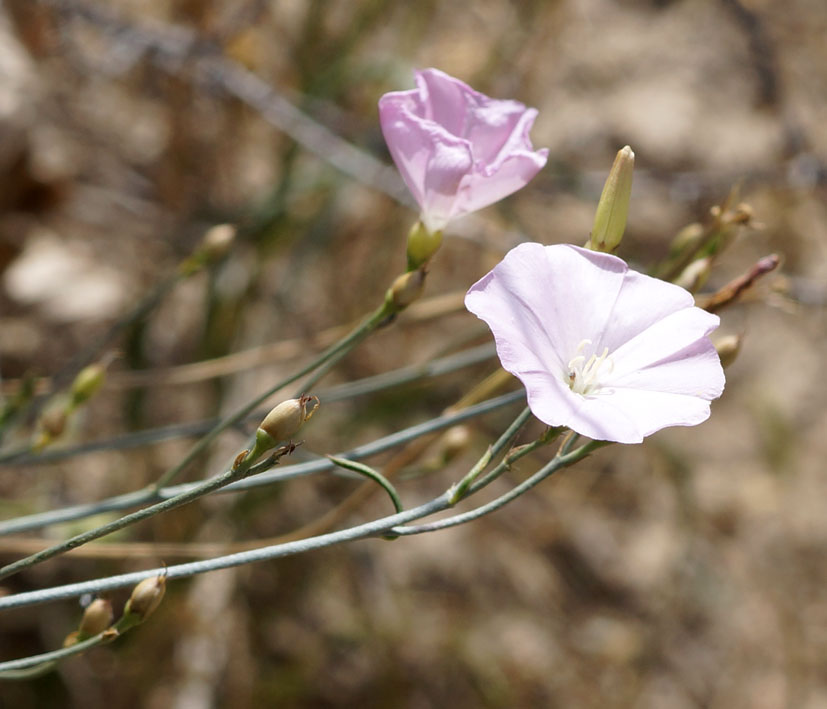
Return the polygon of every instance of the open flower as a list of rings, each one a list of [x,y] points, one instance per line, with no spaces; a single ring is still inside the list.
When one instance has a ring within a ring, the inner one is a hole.
[[[678,286],[632,271],[620,258],[568,245],[545,246],[528,242],[511,250],[500,264],[470,288],[465,299],[466,307],[489,325],[495,338],[498,355],[504,368],[519,378],[527,389],[528,405],[536,417],[551,426],[565,426],[592,439],[634,444],[661,428],[678,425],[695,425],[709,418],[710,401],[721,395],[725,381],[719,358],[708,336],[719,324],[719,318],[694,306],[693,296]]]
[[[385,94],[378,103],[381,127],[392,157],[421,209],[421,218],[429,232],[438,232],[452,219],[489,205],[518,190],[531,180],[546,163],[548,150],[534,151],[528,134],[538,111],[513,100],[495,100],[475,91],[461,81],[435,69],[426,69],[415,73],[416,89]]]

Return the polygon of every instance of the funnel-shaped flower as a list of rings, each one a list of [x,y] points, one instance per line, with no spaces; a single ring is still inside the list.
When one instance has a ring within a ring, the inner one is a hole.
[[[384,94],[379,102],[380,124],[390,152],[405,181],[421,209],[421,218],[429,232],[438,232],[452,219],[489,205],[518,190],[531,180],[546,163],[548,150],[534,151],[528,134],[538,111],[513,100],[495,100],[475,91],[464,83],[436,69],[426,69],[415,73],[417,89]]]
[[[545,246],[528,242],[515,248],[490,272],[470,288],[465,299],[466,307],[490,326],[495,338],[498,355],[504,368],[519,378],[526,387],[529,406],[536,417],[551,426],[564,426],[593,439],[635,444],[662,427],[697,424],[709,417],[710,401],[721,395],[725,381],[719,358],[708,336],[719,324],[719,318],[694,306],[693,297],[682,288],[630,270],[620,258],[568,245]]]

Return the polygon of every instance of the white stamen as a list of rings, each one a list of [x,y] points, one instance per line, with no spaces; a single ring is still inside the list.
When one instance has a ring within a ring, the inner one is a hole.
[[[599,357],[593,353],[587,362],[584,355],[576,354],[569,362],[567,366],[569,387],[576,393],[586,395],[599,386],[599,374],[605,361],[609,370],[604,369],[603,374],[611,372],[613,368],[613,363],[608,357],[609,351],[607,346]],[[579,343],[575,353],[581,352],[586,346],[591,344],[591,340],[585,339]]]

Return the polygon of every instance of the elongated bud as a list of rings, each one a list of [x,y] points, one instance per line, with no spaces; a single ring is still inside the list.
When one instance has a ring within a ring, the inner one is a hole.
[[[414,271],[410,271],[397,277],[387,292],[386,299],[395,306],[398,311],[400,311],[407,307],[421,296],[424,286],[426,273],[423,267]]]
[[[686,251],[696,249],[704,238],[705,232],[703,225],[697,222],[689,224],[684,227],[676,234],[671,243],[669,253],[670,257],[674,257],[679,255]]]
[[[699,290],[706,282],[711,272],[712,266],[712,257],[706,257],[694,261],[689,264],[673,282],[678,285],[693,293]]]
[[[105,378],[105,367],[98,363],[83,368],[77,375],[74,380],[71,387],[71,401],[73,406],[77,406],[83,403],[89,399],[100,389],[104,382]]]
[[[46,435],[50,441],[55,439],[61,436],[65,430],[68,419],[67,410],[63,407],[51,408],[44,412],[39,421],[39,427],[42,433]]]
[[[318,398],[314,396],[303,396],[299,398],[287,400],[280,403],[269,412],[260,425],[256,433],[256,449],[259,454],[273,447],[279,442],[290,439],[313,414],[318,407]],[[308,412],[308,405],[312,400],[317,404]]]
[[[148,578],[140,582],[133,590],[131,595],[124,608],[124,615],[132,615],[137,617],[138,622],[142,622],[155,611],[164,596],[166,584],[166,574]]]
[[[413,226],[409,232],[407,240],[407,250],[408,270],[411,271],[418,269],[428,261],[439,248],[442,242],[442,231],[430,232],[420,219]]]
[[[237,234],[237,230],[235,226],[228,224],[220,224],[209,228],[202,239],[201,250],[207,261],[214,262],[224,257],[229,251],[233,244]]]
[[[449,462],[465,451],[471,443],[471,434],[469,428],[464,425],[455,425],[447,430],[441,437],[441,457],[445,463]]]
[[[91,602],[86,608],[78,628],[78,639],[81,640],[97,635],[105,630],[112,624],[114,617],[113,610],[111,602],[105,599],[99,598]]]
[[[625,146],[617,154],[601,195],[595,215],[593,227],[587,247],[595,251],[613,252],[620,243],[625,229],[628,213],[632,186],[634,163],[634,154],[630,146]]]
[[[743,335],[727,335],[716,340],[714,344],[720,358],[722,367],[726,368],[732,364],[736,359],[740,351],[743,340]]]

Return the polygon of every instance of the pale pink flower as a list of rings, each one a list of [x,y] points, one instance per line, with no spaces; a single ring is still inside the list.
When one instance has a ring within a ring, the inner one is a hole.
[[[534,151],[528,134],[538,112],[514,100],[495,100],[475,91],[461,81],[433,68],[415,72],[416,89],[385,94],[379,101],[379,113],[382,130],[392,157],[421,209],[421,218],[429,232],[439,231],[452,219],[489,205],[520,189],[547,163],[547,149]]]
[[[663,427],[696,425],[709,417],[711,400],[721,396],[725,381],[721,362],[708,336],[719,324],[719,317],[695,307],[692,295],[680,287],[630,270],[621,258],[568,245],[545,246],[527,242],[511,250],[500,264],[470,288],[465,299],[466,307],[489,325],[495,338],[498,355],[504,368],[519,378],[527,390],[528,404],[535,416],[549,426],[564,426],[593,439],[633,444]]]

